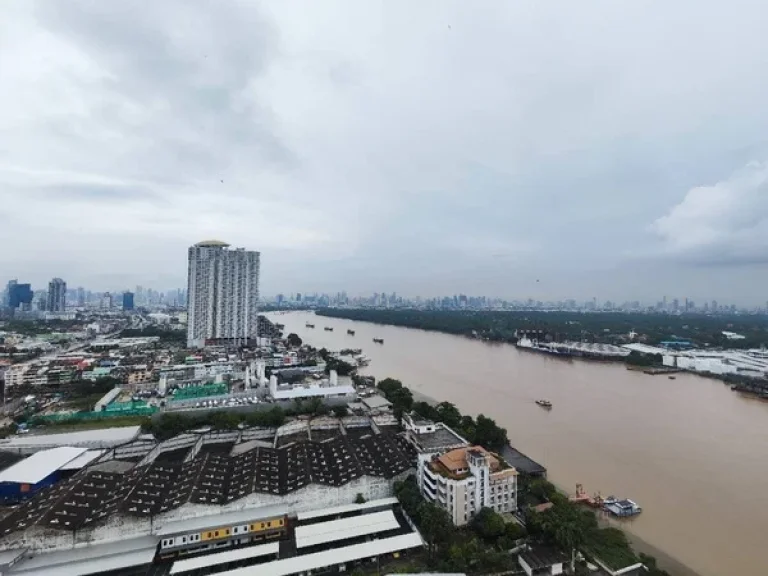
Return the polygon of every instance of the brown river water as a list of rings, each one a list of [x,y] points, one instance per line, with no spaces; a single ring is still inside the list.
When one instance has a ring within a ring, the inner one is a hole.
[[[644,513],[620,526],[704,576],[768,576],[768,403],[740,396],[718,381],[680,373],[675,380],[626,370],[623,365],[564,360],[518,350],[512,345],[486,343],[439,333],[316,316],[310,312],[270,313],[269,318],[285,325],[285,333],[295,332],[310,345],[336,350],[346,347],[359,348],[372,360],[366,371],[378,378],[393,377],[426,396],[455,403],[465,413],[489,415],[507,429],[511,444],[547,467],[551,481],[573,492],[578,482],[589,492],[630,498],[642,505]],[[555,407],[548,412],[534,403],[537,398],[549,399]],[[374,337],[384,338],[383,346],[372,342]],[[314,329],[305,328],[306,321],[316,324]],[[325,326],[334,327],[334,332],[323,331]],[[351,327],[356,336],[345,333]]]

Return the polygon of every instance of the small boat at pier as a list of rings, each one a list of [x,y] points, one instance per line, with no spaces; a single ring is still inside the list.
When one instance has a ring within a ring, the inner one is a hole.
[[[384,343],[384,340],[380,338],[373,338],[373,342],[375,343],[382,344]]]
[[[348,335],[353,335],[353,336],[355,335],[355,331],[354,330],[348,329],[347,332]]]
[[[550,401],[544,399],[540,399],[535,401],[535,403],[541,407],[548,409],[551,409],[553,405]]]
[[[324,330],[327,331],[333,331],[333,327],[324,327]]]
[[[613,496],[610,496],[603,501],[603,509],[617,517],[623,518],[637,515],[641,513],[642,509],[637,503],[629,499],[624,499],[620,500]]]

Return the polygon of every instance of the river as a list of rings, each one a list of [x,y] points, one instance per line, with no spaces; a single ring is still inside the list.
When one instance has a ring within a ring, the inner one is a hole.
[[[316,316],[306,312],[268,314],[272,320],[284,324],[286,334],[294,332],[314,346],[337,350],[346,347],[361,348],[372,361],[366,371],[378,378],[392,377],[424,395],[454,403],[465,413],[489,415],[507,429],[511,444],[546,466],[551,480],[573,492],[578,482],[590,493],[632,498],[644,508],[642,515],[621,523],[623,528],[705,576],[765,576],[768,572],[768,556],[765,543],[768,530],[768,403],[736,395],[718,381],[680,373],[675,380],[626,370],[623,365],[563,360],[523,351],[506,344],[490,344],[451,335]],[[551,399],[555,407],[548,412],[534,403],[537,398]],[[385,339],[383,346],[372,342],[373,336]],[[307,320],[317,325],[315,329],[305,328]],[[345,333],[354,328],[356,336]]]

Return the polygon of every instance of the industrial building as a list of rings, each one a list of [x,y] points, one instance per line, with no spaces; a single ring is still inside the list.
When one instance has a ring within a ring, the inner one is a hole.
[[[308,573],[319,569],[351,572],[356,565],[399,557],[423,546],[423,539],[404,514],[395,498],[383,498],[364,503],[320,508],[314,505],[302,512],[292,505],[248,509],[221,515],[208,515],[170,524],[153,534],[40,554],[31,553],[23,549],[0,552],[0,563],[5,562],[3,573],[13,576],[61,576],[101,574],[111,570],[121,574],[168,574],[174,576],[217,574],[236,576],[255,573],[283,576]]]
[[[67,475],[83,468],[91,462],[101,456],[102,452],[98,450],[88,450],[84,448],[64,447],[58,447],[40,451],[9,466],[0,472],[0,500],[6,503],[14,503],[31,497],[44,488],[53,485]]]
[[[22,454],[32,454],[48,448],[67,447],[73,447],[95,449],[105,449],[128,443],[138,438],[140,431],[140,426],[130,426],[54,434],[17,436],[4,439],[0,439],[0,451],[11,452]]]
[[[0,550],[24,547],[34,550],[70,548],[75,545],[157,534],[175,523],[213,514],[221,515],[266,507],[289,507],[298,511],[352,503],[360,495],[369,500],[391,496],[393,483],[413,470],[415,452],[403,436],[380,430],[371,422],[361,422],[359,418],[350,420],[349,427],[340,421],[321,423],[295,422],[277,430],[257,428],[226,432],[201,432],[183,434],[161,443],[143,437],[112,447],[70,478],[61,480],[27,500],[0,521]],[[42,474],[26,479],[37,482],[46,477]]]
[[[274,375],[271,376],[269,382],[269,393],[272,398],[276,400],[290,400],[312,398],[356,397],[356,391],[350,380],[347,384],[339,381],[336,371],[331,370],[328,380],[314,380],[306,381],[294,384],[282,385],[278,385],[278,378]]]

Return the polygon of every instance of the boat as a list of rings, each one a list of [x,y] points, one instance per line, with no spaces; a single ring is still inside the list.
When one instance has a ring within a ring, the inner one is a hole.
[[[327,331],[333,331],[333,327],[324,327],[324,330]]]
[[[384,340],[380,338],[373,338],[373,342],[375,343],[382,344],[384,343]]]
[[[618,499],[614,496],[610,496],[603,501],[603,509],[617,517],[621,518],[634,516],[641,513],[642,509],[637,503],[629,499]]]
[[[675,380],[676,378],[677,377],[671,375],[667,377],[671,380]]]
[[[550,401],[542,399],[540,399],[535,401],[537,405],[538,405],[544,408],[551,409],[553,405]]]
[[[307,329],[308,328],[315,328],[315,325],[308,322],[306,324]]]
[[[355,335],[355,331],[354,330],[348,329],[347,332],[348,335],[353,335],[353,336]]]

